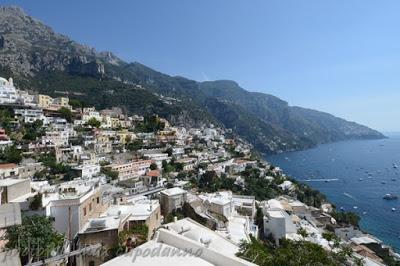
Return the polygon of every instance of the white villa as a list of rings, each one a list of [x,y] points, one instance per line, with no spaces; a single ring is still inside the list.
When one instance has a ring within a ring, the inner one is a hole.
[[[14,86],[13,83],[13,79],[11,78],[8,79],[10,80],[6,80],[5,78],[0,77],[0,104],[2,104],[15,103],[18,99],[19,97],[17,91]]]

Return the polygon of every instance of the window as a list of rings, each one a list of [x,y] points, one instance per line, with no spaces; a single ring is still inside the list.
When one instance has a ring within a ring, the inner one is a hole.
[[[99,198],[98,196],[96,200],[97,204],[99,204]]]
[[[86,211],[86,206],[85,208],[84,206],[83,211],[84,216],[86,216],[87,212]]]
[[[93,210],[92,209],[92,203],[89,203],[89,211]]]

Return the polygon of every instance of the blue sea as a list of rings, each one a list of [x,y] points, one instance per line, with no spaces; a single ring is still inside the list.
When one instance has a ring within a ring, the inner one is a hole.
[[[281,154],[267,157],[267,160],[282,168],[286,174],[291,176],[298,180],[306,183],[322,192],[327,196],[329,201],[336,205],[338,210],[341,206],[347,211],[357,212],[361,218],[360,226],[364,230],[374,235],[391,246],[398,252],[400,251],[400,135],[391,135],[388,139],[378,140],[365,140],[347,141],[330,144],[325,144],[309,150]],[[398,200],[387,201],[382,198],[387,192],[399,196]],[[332,179],[328,182],[319,179]],[[393,207],[397,211],[392,211]]]

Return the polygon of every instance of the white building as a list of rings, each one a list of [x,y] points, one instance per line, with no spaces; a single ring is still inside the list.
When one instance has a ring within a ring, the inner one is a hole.
[[[46,116],[43,115],[43,113],[42,109],[16,109],[14,112],[17,117],[21,117],[24,123],[32,123],[38,120],[42,121],[44,125],[48,123]]]
[[[4,237],[6,232],[5,229],[11,226],[20,225],[22,221],[21,216],[21,211],[20,207],[18,203],[6,204],[0,204],[0,239]],[[21,261],[19,255],[19,251],[16,249],[10,250],[5,248],[6,241],[0,240],[0,259],[1,265],[13,265],[17,266],[21,265]]]
[[[31,94],[30,95],[27,91],[17,90],[19,100],[23,105],[28,106],[37,106],[37,104],[35,102],[35,96]]]
[[[57,192],[44,194],[42,198],[43,205],[46,209],[46,215],[49,216],[54,217],[54,227],[57,231],[66,235],[68,239],[73,239],[76,235],[83,227],[89,219],[96,218],[104,211],[103,204],[99,187],[95,187],[92,183],[79,181],[63,182],[58,188]]]
[[[0,151],[2,151],[6,148],[12,145],[12,141],[10,139],[7,135],[4,129],[0,128]]]
[[[69,135],[67,131],[46,131],[46,133],[43,137],[42,135],[42,141],[41,139],[42,144],[48,146],[53,147],[68,146],[68,143]]]
[[[218,191],[220,192],[212,193],[207,193],[199,195],[199,197],[203,202],[204,207],[209,211],[215,213],[229,217],[233,215],[235,209],[231,191]]]
[[[8,82],[5,78],[0,77],[0,104],[5,104],[16,103],[19,97],[17,91],[14,86],[12,78],[9,78]]]
[[[153,161],[156,163],[158,168],[161,169],[162,167],[162,163],[164,160],[168,162],[170,161],[170,158],[167,153],[156,152],[148,151],[143,151],[142,153],[145,158]]]
[[[267,237],[270,233],[275,240],[277,245],[279,245],[279,240],[286,238],[288,234],[293,234],[297,233],[297,229],[293,222],[292,217],[285,211],[283,205],[277,200],[273,199],[268,201],[267,201],[263,209],[264,217],[264,233]]]
[[[282,183],[283,184],[278,185],[282,190],[286,191],[290,191],[294,189],[294,186],[292,182],[287,180]]]
[[[0,164],[0,179],[5,179],[3,178],[18,176],[19,170],[18,165],[13,163],[6,163],[4,164]]]
[[[256,265],[235,255],[240,250],[237,245],[221,236],[217,233],[188,218],[185,218],[166,225],[157,231],[154,239],[140,246],[131,253],[120,256],[102,264],[106,266],[117,265],[155,265],[159,264],[165,266],[208,265],[235,266]],[[151,256],[142,256],[138,252],[147,250],[151,251],[160,249],[159,255]],[[193,255],[188,255],[182,256],[184,250],[188,251],[191,250]],[[168,249],[175,255],[169,256],[165,253]]]
[[[36,172],[38,172],[44,169],[44,168],[41,162],[36,162],[33,160],[23,160],[18,168],[18,174],[19,178],[32,178]]]
[[[82,119],[85,123],[89,121],[90,119],[94,118],[99,121],[101,122],[102,121],[102,117],[98,111],[93,107],[91,108],[84,108],[83,110]]]
[[[85,165],[80,165],[73,168],[77,173],[78,171],[79,176],[83,178],[84,179],[89,179],[96,176],[100,173],[100,165],[96,164],[87,164]]]
[[[0,204],[8,203],[13,202],[18,202],[22,201],[28,197],[32,195],[31,192],[30,179],[22,179],[7,178],[3,179],[0,179]]]
[[[160,200],[162,212],[165,216],[166,215],[177,209],[182,208],[187,199],[187,192],[184,190],[180,188],[176,187],[168,189],[167,189],[160,192]]]
[[[234,211],[234,205],[232,199],[232,194],[228,192],[222,191],[223,192],[218,192],[211,194],[203,194],[198,196],[203,200],[203,204],[207,211],[228,217],[231,217]]]

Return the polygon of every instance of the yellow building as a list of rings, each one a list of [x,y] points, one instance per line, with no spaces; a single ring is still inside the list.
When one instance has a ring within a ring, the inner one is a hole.
[[[46,109],[50,107],[50,106],[53,102],[53,98],[47,95],[44,95],[40,94],[38,95],[37,96],[37,103],[39,107]]]
[[[57,110],[63,107],[70,109],[71,109],[71,106],[69,104],[69,98],[65,97],[61,97],[53,98],[47,95],[38,94],[36,98],[37,99],[36,101],[39,107],[43,108],[44,109],[48,109]]]
[[[120,130],[122,131],[118,131],[117,134],[118,138],[122,144],[126,144],[129,140],[129,142],[135,140],[136,138],[136,136],[134,132],[131,132],[127,130]]]
[[[53,105],[57,105],[55,106],[62,108],[60,107],[70,108],[69,102],[69,98],[65,97],[58,97],[53,99]]]

